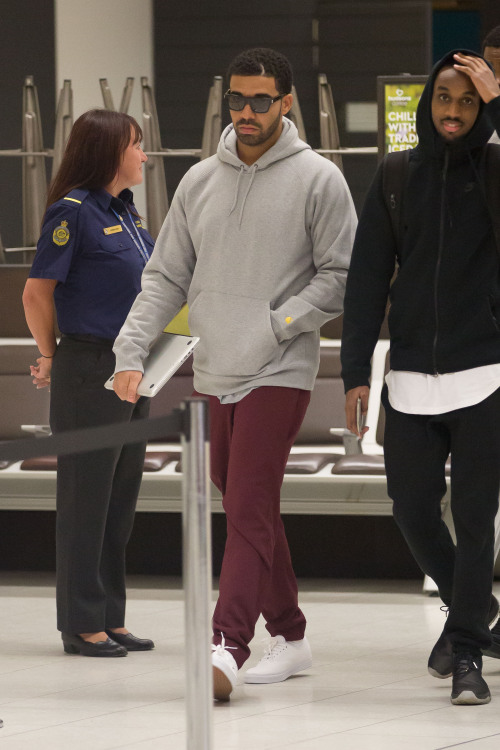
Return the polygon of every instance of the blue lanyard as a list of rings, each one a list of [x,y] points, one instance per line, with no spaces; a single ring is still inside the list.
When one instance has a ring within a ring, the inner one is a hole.
[[[122,217],[111,207],[112,211],[119,220],[126,230],[134,243],[140,254],[145,264],[149,261],[150,256],[144,242],[132,217],[127,207],[126,210],[135,231],[136,236],[135,238],[130,229]]]

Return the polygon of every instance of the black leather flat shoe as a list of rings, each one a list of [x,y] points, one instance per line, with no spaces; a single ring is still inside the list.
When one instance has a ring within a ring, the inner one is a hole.
[[[145,651],[154,649],[155,645],[153,641],[149,639],[142,639],[137,637],[130,633],[126,634],[116,633],[106,629],[108,636],[119,644],[127,649],[127,651]]]
[[[64,651],[69,654],[81,654],[82,656],[99,657],[118,657],[127,656],[127,649],[109,637],[104,641],[99,641],[95,643],[84,640],[81,636],[65,633],[61,634],[64,647]]]

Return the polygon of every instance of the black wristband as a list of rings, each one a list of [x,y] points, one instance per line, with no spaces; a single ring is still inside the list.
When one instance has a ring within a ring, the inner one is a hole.
[[[45,355],[41,355],[42,358],[53,358],[55,356],[55,352],[54,355],[47,356]]]

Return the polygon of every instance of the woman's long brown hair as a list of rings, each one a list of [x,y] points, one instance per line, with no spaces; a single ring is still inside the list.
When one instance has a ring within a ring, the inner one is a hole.
[[[75,188],[100,189],[111,183],[116,176],[123,155],[131,140],[131,132],[134,132],[134,143],[142,141],[142,131],[136,120],[127,114],[101,109],[92,109],[83,114],[74,122],[60,166],[49,188],[46,208],[59,200]]]

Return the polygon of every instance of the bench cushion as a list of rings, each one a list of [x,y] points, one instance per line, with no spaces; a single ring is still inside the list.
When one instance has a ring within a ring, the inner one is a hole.
[[[170,462],[179,460],[181,455],[179,451],[148,451],[145,456],[144,463],[144,472],[151,472],[158,471],[165,467]]]
[[[57,468],[57,456],[46,456],[44,457],[36,457],[23,460],[20,466],[21,470],[32,471],[55,471]]]
[[[180,459],[180,451],[154,451],[147,452],[144,461],[144,472],[150,472],[159,471],[169,463]],[[24,460],[20,466],[21,470],[30,471],[55,471],[57,468],[57,456],[49,456],[47,457],[38,457]]]
[[[330,453],[305,453],[301,454],[291,454],[288,459],[285,471],[286,474],[307,475],[311,475],[318,472],[327,465],[338,458],[334,455]],[[182,462],[180,459],[175,467],[175,472],[182,473]]]
[[[310,475],[318,472],[328,464],[338,459],[338,456],[326,453],[304,453],[300,454],[291,454],[288,459],[285,471],[285,473],[290,474]]]
[[[380,455],[356,454],[358,455],[351,455],[341,456],[335,463],[331,471],[332,474],[353,474],[358,475],[362,474],[371,475],[385,475],[385,470],[384,457]],[[448,458],[445,465],[445,475],[450,477],[451,463],[450,457]]]
[[[339,458],[332,468],[331,474],[348,474],[385,475],[384,457],[377,455],[356,454],[343,456]]]

